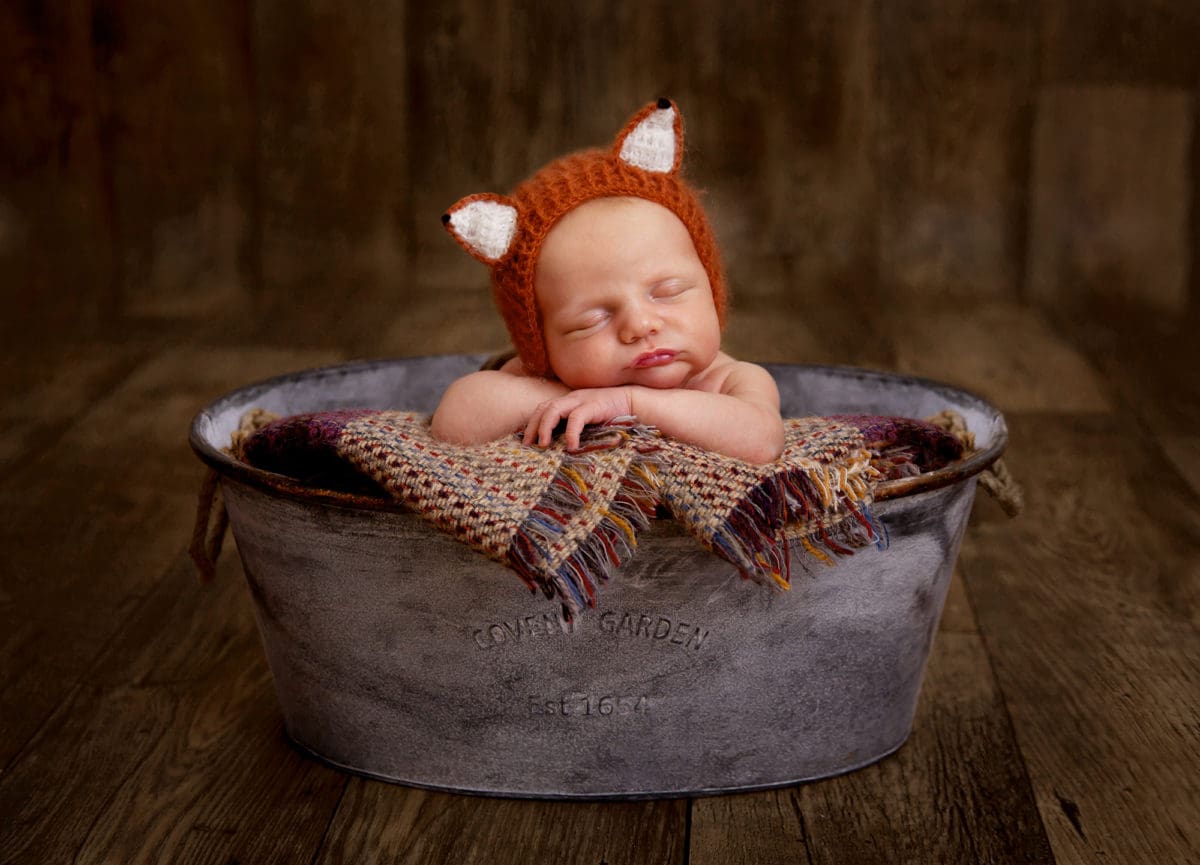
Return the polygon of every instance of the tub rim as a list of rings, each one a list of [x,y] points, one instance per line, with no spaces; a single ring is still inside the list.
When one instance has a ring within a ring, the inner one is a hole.
[[[198,458],[219,475],[268,493],[305,502],[369,511],[412,513],[411,508],[392,500],[308,486],[287,476],[265,470],[240,461],[209,443],[202,433],[202,426],[227,404],[235,401],[244,402],[256,395],[296,381],[347,375],[406,362],[453,356],[468,358],[476,355],[463,353],[455,355],[433,355],[405,356],[353,361],[293,371],[252,382],[225,393],[206,405],[193,417],[189,429],[189,445]],[[763,362],[762,366],[771,371],[784,368],[799,368],[862,380],[897,382],[921,387],[959,402],[972,402],[994,418],[993,438],[988,446],[973,453],[966,459],[927,473],[883,482],[875,488],[875,502],[905,497],[954,485],[986,470],[999,459],[1007,446],[1008,432],[1003,414],[987,400],[966,389],[928,378],[848,365]]]

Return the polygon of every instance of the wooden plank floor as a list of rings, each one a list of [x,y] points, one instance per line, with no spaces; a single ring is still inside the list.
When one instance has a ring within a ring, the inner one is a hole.
[[[874,336],[865,346],[847,327],[862,311],[826,303],[819,319],[791,310],[740,308],[727,339],[733,353],[768,360],[880,365],[950,381],[984,393],[1005,411],[1012,431],[1010,464],[1027,491],[1028,511],[1013,522],[983,496],[977,502],[932,655],[911,741],[894,756],[853,774],[789,789],[687,801],[556,803],[487,799],[414,790],[348,776],[300,755],[286,742],[236,555],[226,554],[214,584],[199,586],[184,552],[202,470],[185,445],[188,420],[209,399],[256,378],[353,356],[481,349],[478,336],[500,337],[487,306],[459,299],[451,326],[435,301],[368,329],[369,339],[288,344],[286,327],[267,335],[228,329],[39,345],[37,338],[2,362],[0,519],[0,862],[515,863],[1179,863],[1200,862],[1200,502],[1196,466],[1198,392],[1194,327],[1165,330],[1110,312],[1059,323],[1030,308],[996,302],[965,313],[918,309],[865,325]]]

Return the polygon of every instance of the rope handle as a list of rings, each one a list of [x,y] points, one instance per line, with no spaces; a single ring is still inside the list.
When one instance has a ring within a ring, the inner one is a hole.
[[[206,473],[199,492],[196,518],[189,549],[189,553],[197,569],[201,582],[208,583],[215,577],[217,561],[221,552],[228,523],[228,515],[220,491],[220,476],[216,470],[210,468]]]
[[[208,583],[215,577],[217,564],[229,523],[229,518],[220,486],[220,474],[211,467],[204,476],[198,497],[196,518],[188,551],[197,569],[201,582]],[[247,410],[240,418],[238,427],[231,436],[231,444],[222,450],[236,459],[243,459],[245,442],[255,433],[281,416],[259,408]]]
[[[1009,517],[1015,517],[1023,511],[1025,503],[1022,488],[1012,475],[1003,459],[999,458],[980,474],[980,484],[997,502]],[[974,434],[967,427],[965,419],[957,412],[947,409],[926,419],[927,422],[946,432],[961,442],[968,455],[976,450]]]

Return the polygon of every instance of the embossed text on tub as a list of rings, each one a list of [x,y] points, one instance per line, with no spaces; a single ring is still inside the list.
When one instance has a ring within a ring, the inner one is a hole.
[[[530,695],[528,699],[529,715],[536,716],[593,718],[598,719],[649,714],[651,706],[651,696],[644,694],[594,694],[579,692],[573,692],[553,697]]]
[[[689,650],[699,650],[709,635],[710,630],[697,624],[663,615],[652,615],[642,612],[606,610],[598,616],[598,625],[601,632],[612,635],[619,639],[635,639],[648,640],[663,646],[674,646]]]
[[[562,636],[574,633],[576,626],[574,622],[567,622],[559,613],[546,611],[541,613],[489,623],[473,630],[472,637],[479,650],[488,650],[509,644],[520,643],[539,638]]]

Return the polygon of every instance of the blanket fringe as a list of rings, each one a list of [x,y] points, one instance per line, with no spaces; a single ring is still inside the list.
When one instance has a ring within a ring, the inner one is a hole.
[[[560,601],[567,622],[586,607],[595,606],[598,587],[635,553],[639,535],[663,505],[705,546],[734,565],[745,579],[789,589],[793,557],[805,565],[809,558],[829,565],[871,544],[882,550],[889,542],[886,528],[871,512],[873,485],[881,478],[920,472],[917,448],[906,443],[883,449],[867,443],[861,426],[835,418],[789,429],[798,450],[777,466],[737,468],[705,456],[685,456],[680,470],[679,444],[664,439],[656,428],[639,425],[635,418],[621,418],[585,430],[578,450],[563,452],[561,440],[535,485],[505,517],[505,534],[485,542],[456,522],[454,509],[421,514],[515,572],[530,590]],[[421,488],[426,499],[448,496],[481,509],[495,488],[457,465],[441,445],[431,449],[403,431],[382,426],[415,450],[413,460],[438,460],[480,487],[444,488],[434,475]],[[226,517],[219,503],[219,483],[209,477],[202,494],[192,553],[202,574],[212,577]],[[244,415],[231,447],[236,455],[247,436],[275,417],[258,411]],[[385,435],[373,456],[395,469],[407,452]],[[510,448],[495,462],[521,471],[520,455]],[[373,463],[350,459],[360,471],[385,471]],[[406,414],[401,421],[414,424],[421,418]],[[214,513],[218,526],[209,529]]]
[[[888,543],[887,531],[871,514],[869,477],[874,471],[866,455],[847,470],[813,462],[770,477],[750,491],[710,539],[712,550],[738,567],[742,577],[762,583],[772,583],[785,590],[791,589],[791,545],[794,541],[813,559],[829,565],[861,548],[873,544],[882,550]]]
[[[637,534],[648,526],[658,500],[658,479],[651,462],[631,462],[616,494],[599,513],[599,519],[585,537],[570,521],[571,517],[589,506],[589,488],[585,473],[590,463],[588,456],[598,450],[624,446],[632,447],[642,456],[653,453],[655,434],[622,419],[612,422],[600,437],[581,443],[580,449],[567,455],[552,484],[514,536],[507,563],[531,589],[540,589],[546,597],[560,599],[564,617],[568,622],[585,607],[594,607],[597,582],[604,582],[631,557],[637,546]],[[559,551],[572,548],[572,553],[564,558]]]

